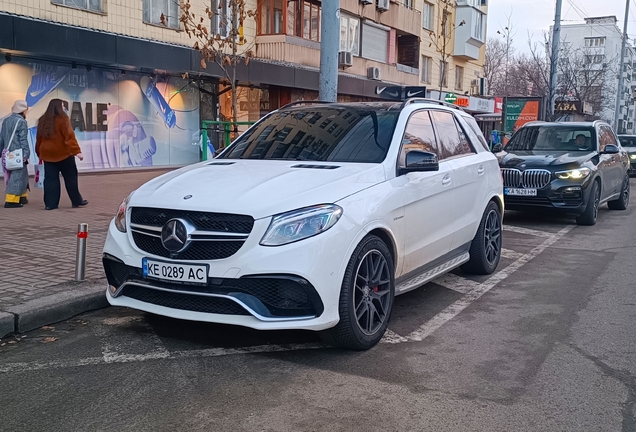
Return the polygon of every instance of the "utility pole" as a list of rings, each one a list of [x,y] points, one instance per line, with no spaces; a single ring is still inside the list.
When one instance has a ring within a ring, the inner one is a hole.
[[[337,102],[338,74],[338,60],[340,29],[340,19],[339,0],[322,0],[321,32],[320,33],[320,61],[319,84],[319,99],[323,101],[332,102]]]
[[[615,132],[619,134],[623,132],[619,130],[619,117],[621,106],[621,98],[624,94],[623,90],[624,84],[624,67],[628,25],[629,14],[630,0],[626,0],[626,4],[624,21],[624,25],[622,37],[621,52],[620,62],[619,67],[620,67],[618,88],[617,91],[615,111],[614,126]]]
[[[549,99],[550,97],[548,111],[551,116],[551,120],[554,120],[556,95],[558,65],[560,41],[561,23],[562,0],[556,0],[556,6],[555,17],[552,36],[552,48],[550,66]]]

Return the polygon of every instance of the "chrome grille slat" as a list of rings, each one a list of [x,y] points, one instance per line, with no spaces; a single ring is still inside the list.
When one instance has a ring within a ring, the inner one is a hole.
[[[504,187],[522,188],[541,189],[546,187],[550,184],[551,176],[551,172],[543,169],[531,169],[523,171],[513,168],[505,168],[501,170],[504,181]]]

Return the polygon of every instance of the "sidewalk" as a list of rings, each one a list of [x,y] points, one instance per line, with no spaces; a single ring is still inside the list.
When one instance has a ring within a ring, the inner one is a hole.
[[[101,261],[102,250],[108,226],[123,198],[142,184],[167,171],[147,171],[79,175],[80,190],[84,198],[89,201],[89,205],[83,208],[73,209],[65,191],[63,191],[59,209],[52,211],[44,211],[42,190],[32,188],[29,198],[29,204],[19,209],[0,209],[0,337],[4,336],[1,323],[12,320],[5,312],[12,313],[17,324],[18,320],[16,311],[29,312],[30,306],[37,307],[39,299],[45,304],[60,303],[60,299],[80,298],[82,293],[95,293],[106,288]],[[86,274],[86,283],[74,283],[77,233],[78,223],[87,223],[89,228]],[[25,331],[18,326],[18,331]],[[61,302],[68,303],[68,299]]]

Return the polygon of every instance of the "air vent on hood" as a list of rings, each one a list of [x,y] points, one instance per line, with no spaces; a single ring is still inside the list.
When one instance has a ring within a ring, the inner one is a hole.
[[[212,162],[208,164],[207,165],[223,166],[235,164],[235,162]]]
[[[315,169],[328,169],[330,170],[339,168],[339,166],[327,165],[318,165],[302,164],[298,164],[300,165],[296,165],[292,166],[292,168],[296,168]]]

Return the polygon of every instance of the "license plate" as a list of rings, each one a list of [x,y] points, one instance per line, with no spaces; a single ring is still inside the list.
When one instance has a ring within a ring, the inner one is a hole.
[[[514,196],[537,196],[537,189],[531,189],[511,188],[506,188],[504,189],[504,193],[505,195]]]
[[[208,265],[199,265],[163,262],[159,261],[151,260],[144,258],[142,261],[143,276],[149,278],[174,282],[184,283],[207,284]]]

